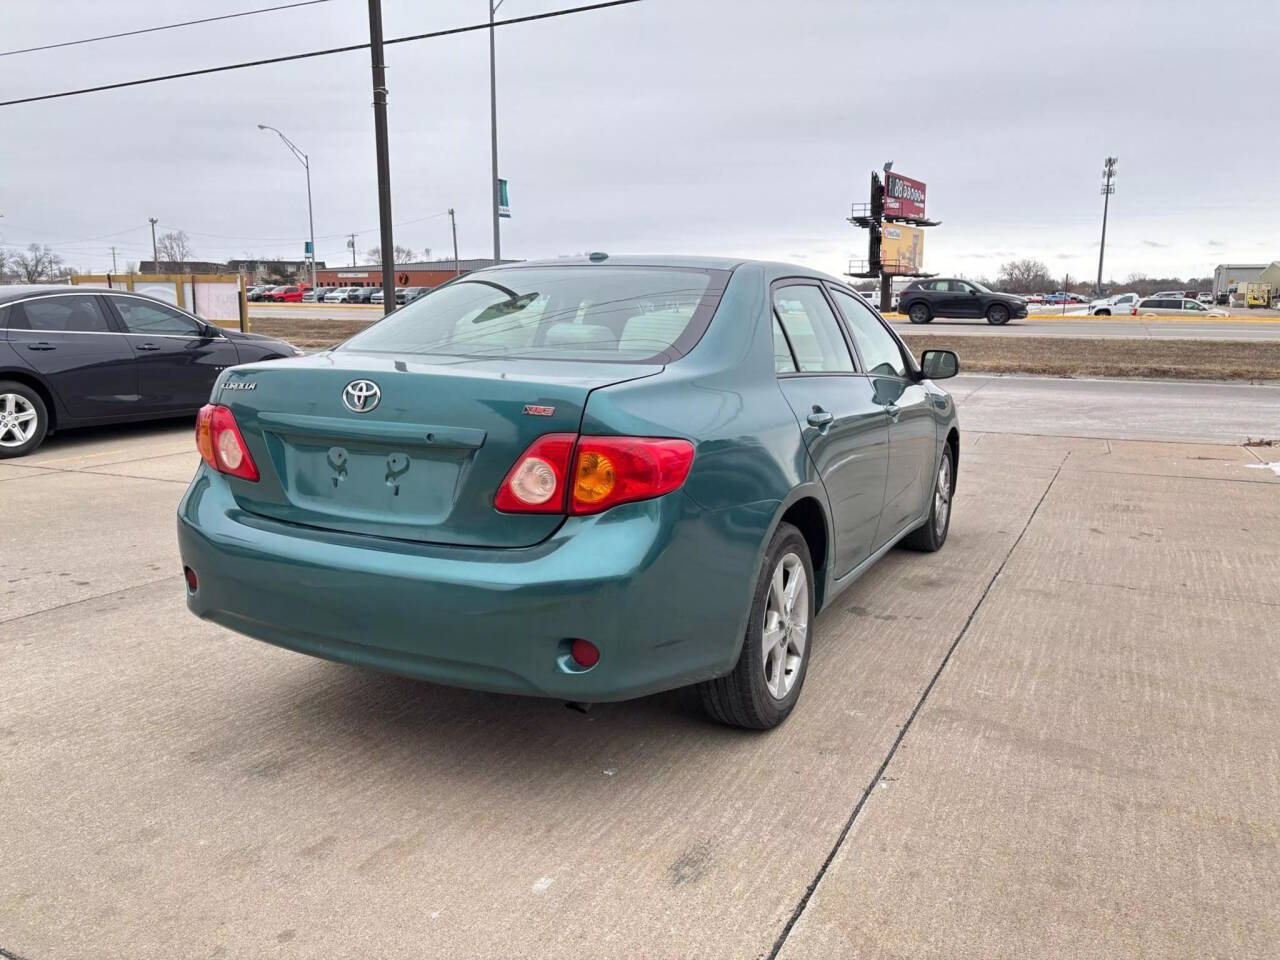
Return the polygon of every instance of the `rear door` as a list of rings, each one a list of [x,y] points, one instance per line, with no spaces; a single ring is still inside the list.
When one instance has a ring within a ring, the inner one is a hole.
[[[915,379],[898,342],[878,316],[852,294],[838,287],[831,287],[832,295],[843,314],[863,366],[870,376],[874,400],[888,416],[889,453],[884,505],[872,550],[881,546],[922,514],[930,494],[937,448],[936,427],[928,393]]]
[[[141,405],[150,411],[179,413],[196,410],[208,401],[213,383],[222,370],[239,362],[237,350],[231,342],[217,333],[210,333],[205,326],[192,317],[166,305],[146,298],[121,294],[108,294],[105,298],[113,309],[137,358],[138,380]]]
[[[98,295],[90,292],[33,298],[9,306],[9,343],[20,359],[40,373],[56,394],[65,410],[77,420],[102,420],[127,416],[138,411],[138,381],[135,357],[125,338],[112,323]]]
[[[831,507],[834,536],[833,564],[835,576],[843,576],[870,554],[883,507],[888,457],[888,416],[875,398],[872,380],[858,372],[849,346],[821,284],[816,281],[784,281],[773,286],[775,365],[781,389],[799,422],[807,448],[826,489]]]

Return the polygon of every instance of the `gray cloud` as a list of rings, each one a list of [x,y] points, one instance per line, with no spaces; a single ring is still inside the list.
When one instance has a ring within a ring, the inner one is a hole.
[[[501,173],[510,180],[513,218],[503,223],[504,253],[525,258],[578,250],[708,253],[800,259],[837,273],[866,252],[866,235],[845,222],[850,202],[865,200],[869,173],[887,161],[929,184],[929,210],[944,223],[926,234],[925,267],[945,274],[962,262],[987,275],[1013,256],[1052,259],[1081,275],[1096,269],[1102,156],[1121,157],[1108,230],[1108,272],[1201,275],[1210,268],[1203,236],[1232,236],[1216,257],[1255,260],[1261,247],[1277,256],[1273,225],[1280,216],[1280,131],[1255,119],[1272,113],[1268,61],[1243,55],[1233,23],[1253,23],[1252,43],[1270,49],[1278,33],[1253,0],[1224,0],[1209,7],[1186,0],[1077,0],[1068,6],[973,0],[960,11],[941,0],[925,0],[911,8],[909,61],[885,53],[885,39],[903,36],[899,7],[820,0],[647,1],[638,5],[504,29],[497,39]],[[367,53],[350,54],[1,110],[0,242],[63,241],[62,251],[75,266],[103,269],[113,243],[126,260],[150,255],[149,215],[190,232],[198,256],[298,255],[307,229],[302,171],[277,140],[254,124],[275,123],[311,155],[319,256],[343,262],[345,233],[357,230],[360,249],[376,244],[376,193]],[[388,48],[393,201],[400,244],[449,250],[448,218],[422,219],[454,206],[463,257],[489,253],[487,38],[476,34]],[[343,1],[254,18],[0,59],[0,89],[13,96],[347,43],[368,35],[364,4]],[[9,48],[154,24],[175,18],[144,0],[65,0],[54,18],[38,3],[0,3],[0,46]],[[483,5],[459,0],[385,0],[386,33],[390,37],[476,21]],[[1172,150],[1151,133],[1213,116],[1214,138],[1184,137]],[[972,51],[995,40],[1019,52],[995,71]],[[225,0],[186,0],[184,17],[227,13]],[[551,10],[559,0],[508,0],[503,15]],[[1047,49],[1045,37],[1088,37],[1080,56]],[[1187,36],[1213,70],[1186,70]],[[1164,248],[1138,242],[1155,234]]]

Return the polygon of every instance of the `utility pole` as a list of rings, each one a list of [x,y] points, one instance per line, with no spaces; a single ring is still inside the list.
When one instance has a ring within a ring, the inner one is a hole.
[[[460,263],[458,257],[457,237],[455,212],[453,208],[449,208],[448,212],[451,220],[451,224],[453,243],[453,249],[455,264],[455,276],[460,276]]]
[[[153,269],[159,273],[159,265],[155,229],[158,218],[150,217],[149,222],[151,226],[151,230],[153,245]]]
[[[381,8],[381,0],[369,0],[370,45],[377,165],[382,279],[384,316],[396,308],[395,290],[393,234],[392,230],[387,113],[387,101]]]
[[[1104,214],[1103,218],[1097,279],[1095,287],[1095,294],[1100,297],[1103,291],[1102,283],[1109,198],[1115,191],[1114,181],[1116,165],[1118,161],[1117,157],[1110,156],[1105,158],[1103,175],[1104,179],[1101,192],[1104,196]]]
[[[114,245],[111,247],[112,263],[112,272],[113,274],[117,272],[116,248]]]
[[[490,88],[491,112],[491,181],[493,240],[493,260],[496,265],[501,259],[499,210],[501,197],[498,168],[496,93],[495,34],[494,22],[496,11],[504,0],[490,0],[489,5]]]
[[[356,267],[356,234],[352,232],[349,236],[348,248],[350,248],[352,257],[352,266]]]

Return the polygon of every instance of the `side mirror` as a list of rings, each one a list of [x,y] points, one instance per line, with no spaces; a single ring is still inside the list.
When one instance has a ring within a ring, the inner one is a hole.
[[[959,363],[957,354],[948,350],[926,350],[921,357],[921,369],[922,377],[933,380],[947,379],[956,376],[959,371]]]

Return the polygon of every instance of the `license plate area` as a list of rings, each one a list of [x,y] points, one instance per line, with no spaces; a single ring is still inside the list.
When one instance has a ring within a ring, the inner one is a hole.
[[[327,517],[374,524],[387,523],[422,525],[435,525],[445,522],[457,499],[458,491],[475,450],[455,448],[433,449],[421,446],[360,440],[338,442],[323,438],[292,437],[280,437],[284,461],[285,494],[295,508]]]

